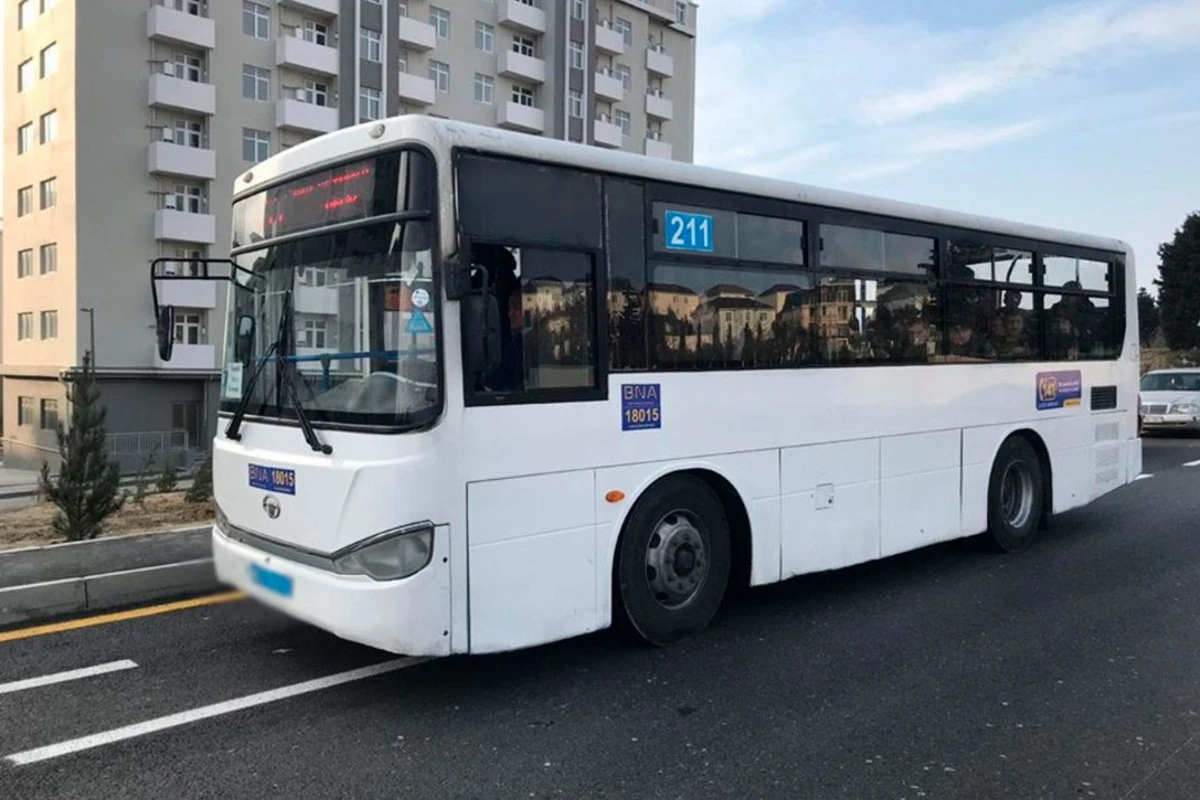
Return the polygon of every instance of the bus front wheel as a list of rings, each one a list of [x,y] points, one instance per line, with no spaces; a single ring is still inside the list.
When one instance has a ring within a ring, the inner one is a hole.
[[[688,475],[666,477],[639,499],[626,521],[618,546],[615,601],[619,602],[628,626],[638,638],[659,647],[704,630],[714,617],[724,597],[730,574],[731,552],[728,516],[717,494],[702,479]]]
[[[1000,551],[1012,553],[1024,551],[1033,541],[1042,517],[1045,500],[1043,467],[1039,456],[1028,440],[1016,434],[1008,438],[1001,446],[991,471],[988,498],[988,527],[991,540]]]

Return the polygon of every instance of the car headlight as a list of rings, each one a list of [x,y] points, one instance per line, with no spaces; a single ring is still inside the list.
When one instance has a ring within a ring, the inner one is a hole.
[[[411,576],[427,566],[432,557],[434,531],[432,525],[418,527],[411,526],[381,534],[333,555],[334,568],[339,574],[352,575],[364,575],[378,581],[395,580]]]
[[[1174,405],[1171,409],[1171,413],[1186,414],[1195,414],[1200,413],[1200,406],[1192,403],[1183,403]]]

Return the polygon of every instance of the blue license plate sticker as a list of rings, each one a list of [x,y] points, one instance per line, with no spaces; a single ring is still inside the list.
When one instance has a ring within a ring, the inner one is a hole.
[[[250,564],[251,579],[257,584],[275,593],[285,597],[291,597],[293,592],[293,582],[291,577],[268,569],[257,564]]]
[[[248,482],[251,487],[267,491],[291,495],[295,495],[295,470],[268,467],[249,463],[248,470]]]
[[[625,384],[621,386],[622,409],[622,431],[662,429],[661,384]]]

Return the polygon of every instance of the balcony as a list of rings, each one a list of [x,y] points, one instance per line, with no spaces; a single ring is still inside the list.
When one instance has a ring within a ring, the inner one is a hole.
[[[182,279],[180,280],[163,280],[156,282],[156,287],[159,297],[159,303],[163,305],[170,305],[179,308],[210,309],[216,308],[216,296],[217,282],[210,280],[200,280]]]
[[[664,96],[657,94],[651,93],[646,95],[646,111],[647,115],[663,120],[671,120],[673,117],[673,102]]]
[[[409,49],[420,51],[432,50],[436,44],[436,31],[432,25],[409,17],[399,17],[398,34],[400,44]]]
[[[149,105],[207,115],[214,115],[216,108],[215,85],[185,80],[166,73],[155,73],[149,79]]]
[[[660,139],[649,137],[645,141],[645,155],[669,160],[673,158],[673,148],[671,144]]]
[[[338,74],[339,56],[337,49],[305,40],[295,35],[284,35],[277,40],[276,51],[276,62],[278,66],[320,75],[336,76]]]
[[[594,132],[593,137],[596,145],[613,148],[621,148],[624,141],[623,130],[619,125],[603,119],[596,119],[594,123]]]
[[[613,102],[622,102],[625,98],[625,88],[623,82],[619,79],[606,72],[597,72],[594,79],[595,83],[595,94],[599,98]]]
[[[545,12],[541,9],[516,0],[497,0],[497,18],[500,25],[525,33],[542,34],[546,33],[546,19]]]
[[[625,51],[625,43],[622,34],[610,27],[603,25],[596,25],[595,30],[595,47],[602,53],[609,55],[623,55]]]
[[[544,132],[545,128],[544,112],[540,109],[509,101],[497,104],[497,126],[504,128],[526,132],[540,134]]]
[[[539,84],[545,83],[545,62],[540,59],[522,54],[511,50],[500,52],[499,61],[499,75]]]
[[[214,20],[190,14],[163,5],[152,5],[147,14],[147,36],[152,39],[170,43],[175,43],[210,50],[215,47],[215,25]]]
[[[216,244],[216,221],[214,215],[208,214],[189,213],[172,209],[159,209],[155,215],[155,239],[171,241],[209,244]]]
[[[285,99],[277,102],[276,109],[276,126],[283,129],[319,134],[329,133],[339,128],[338,109],[292,99]]]
[[[674,61],[672,57],[663,50],[652,47],[647,50],[646,67],[649,72],[661,77],[669,78],[674,76]]]
[[[283,7],[289,7],[304,12],[315,12],[320,15],[328,17],[334,17],[338,15],[339,9],[339,0],[278,0],[278,4]]]
[[[436,92],[435,82],[431,79],[401,72],[397,77],[397,90],[401,101],[413,104],[424,105],[435,104]]]
[[[150,173],[212,180],[216,178],[216,154],[214,150],[186,146],[164,141],[151,142],[149,150],[148,167]]]
[[[174,344],[171,361],[163,361],[159,356],[155,347],[154,360],[156,368],[170,370],[199,370],[212,371],[216,369],[216,357],[215,346],[211,344]]]

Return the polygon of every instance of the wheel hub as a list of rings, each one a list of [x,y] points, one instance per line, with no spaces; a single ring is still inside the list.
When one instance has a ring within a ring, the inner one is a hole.
[[[665,607],[675,609],[687,604],[697,595],[707,576],[709,567],[705,541],[695,518],[685,511],[674,511],[664,516],[656,526],[648,542],[645,561],[648,584],[657,601]]]
[[[1028,520],[1032,510],[1034,492],[1032,475],[1027,464],[1022,461],[1014,461],[1005,469],[1000,488],[1001,509],[1006,522],[1014,528],[1023,527]]]

